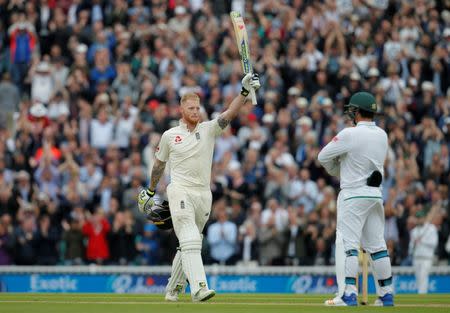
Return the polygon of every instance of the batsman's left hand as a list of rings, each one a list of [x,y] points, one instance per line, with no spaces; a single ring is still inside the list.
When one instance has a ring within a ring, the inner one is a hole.
[[[145,189],[141,190],[138,196],[138,208],[141,213],[148,214],[151,210],[151,208],[154,204],[154,200],[153,198],[155,194],[155,192],[148,189]]]
[[[253,88],[255,91],[260,88],[261,85],[259,79],[259,75],[256,73],[247,73],[242,80],[242,87],[241,94],[245,96],[247,96],[251,88]]]

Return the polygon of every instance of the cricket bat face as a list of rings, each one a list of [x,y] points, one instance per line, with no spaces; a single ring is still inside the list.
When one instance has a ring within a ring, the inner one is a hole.
[[[241,59],[242,67],[245,74],[252,72],[252,67],[251,67],[249,51],[248,38],[246,27],[242,17],[239,12],[232,11],[230,14],[236,38],[237,45]]]
[[[234,29],[237,45],[241,59],[241,63],[244,74],[252,73],[252,65],[250,59],[249,47],[248,40],[248,36],[244,21],[240,13],[233,10],[230,14],[231,19]],[[257,103],[255,92],[253,89],[250,92],[253,104],[256,105]]]

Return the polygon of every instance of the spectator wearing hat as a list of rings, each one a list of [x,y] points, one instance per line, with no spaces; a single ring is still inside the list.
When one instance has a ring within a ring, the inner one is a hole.
[[[49,63],[45,61],[41,61],[34,69],[32,69],[30,74],[32,79],[31,88],[31,97],[32,101],[44,103],[49,103],[49,101],[54,92],[55,84],[52,75],[52,69]]]

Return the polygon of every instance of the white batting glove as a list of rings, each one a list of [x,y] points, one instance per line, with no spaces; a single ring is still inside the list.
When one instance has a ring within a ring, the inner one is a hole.
[[[138,196],[138,208],[141,213],[147,214],[151,211],[151,207],[152,207],[154,203],[154,199],[153,198],[155,194],[155,191],[152,191],[148,189],[145,189],[141,190]]]
[[[245,96],[247,96],[248,95],[251,88],[253,88],[255,91],[260,88],[261,85],[259,79],[259,75],[256,73],[249,73],[245,75],[241,82],[242,84],[241,94]]]

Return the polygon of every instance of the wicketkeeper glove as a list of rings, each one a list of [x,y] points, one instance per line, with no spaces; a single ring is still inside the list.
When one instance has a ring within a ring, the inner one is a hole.
[[[260,88],[261,84],[260,86],[259,75],[256,73],[249,73],[244,76],[244,77],[241,82],[242,84],[241,94],[244,96],[248,96],[249,92],[252,87],[255,91]]]
[[[138,208],[140,212],[145,214],[147,215],[151,212],[151,208],[154,204],[154,200],[153,198],[155,194],[155,191],[148,189],[144,189],[142,190],[141,190],[138,196]]]

